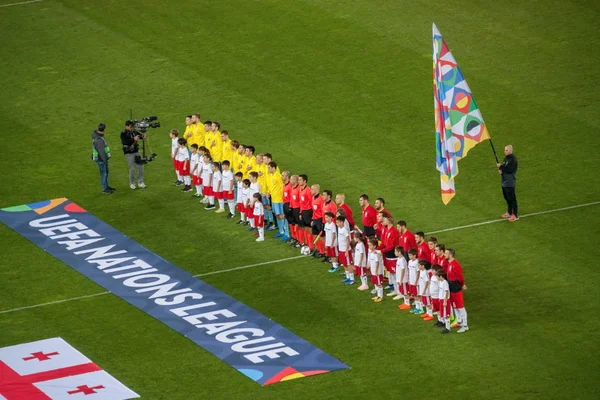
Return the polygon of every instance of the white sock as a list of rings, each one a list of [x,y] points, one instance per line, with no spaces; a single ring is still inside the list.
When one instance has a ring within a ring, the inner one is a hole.
[[[181,179],[180,175],[178,171],[174,171],[176,172],[177,180],[180,181],[181,181]]]
[[[349,271],[348,273],[348,277],[350,281],[354,282],[354,273]]]
[[[429,305],[427,308],[427,315],[431,317],[433,317],[433,311],[431,307]]]
[[[388,281],[391,286],[394,286],[394,290],[397,290],[398,288],[396,285],[396,274],[390,272],[389,274]]]
[[[404,304],[406,305],[410,305],[410,300],[408,296],[404,296]]]
[[[235,204],[233,200],[228,200],[228,206],[231,214],[234,215],[235,215],[236,207],[235,209]]]
[[[195,185],[196,191],[196,193],[201,194],[202,189],[201,185]]]
[[[241,213],[240,214],[240,220],[244,222],[246,221],[245,213],[243,212]]]
[[[191,180],[189,175],[187,176],[183,176],[185,185],[189,186],[190,184],[191,186]]]
[[[250,227],[253,228],[255,227],[254,220],[254,218],[248,218],[250,223]]]
[[[218,200],[219,206],[220,209],[224,209],[224,199],[220,199]]]
[[[362,276],[360,277],[362,285],[368,286],[367,280],[367,276]]]
[[[444,321],[446,329],[449,330],[451,329],[450,324],[450,318],[445,318]]]
[[[332,265],[333,268],[337,269],[339,267],[339,263],[335,262],[333,262]]]
[[[457,311],[460,315],[461,326],[464,327],[468,326],[467,323],[467,313],[465,308],[459,308],[461,309],[457,309]]]
[[[383,297],[383,287],[377,287],[377,296],[381,298]]]
[[[214,196],[208,196],[209,202],[209,204],[214,205]]]
[[[263,238],[264,240],[264,229],[263,227],[259,227],[258,230],[259,234],[259,238]]]

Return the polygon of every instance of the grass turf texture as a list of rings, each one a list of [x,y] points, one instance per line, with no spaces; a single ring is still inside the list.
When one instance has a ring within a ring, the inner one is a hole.
[[[596,2],[456,2],[444,9],[425,2],[251,1],[217,2],[51,1],[0,9],[0,42],[4,56],[0,62],[2,136],[0,137],[1,207],[66,196],[164,258],[196,274],[293,256],[299,253],[274,241],[256,244],[251,236],[223,216],[211,214],[173,186],[167,129],[183,127],[183,115],[200,110],[203,119],[218,119],[233,137],[273,154],[282,167],[310,175],[310,182],[347,194],[356,214],[359,193],[384,197],[395,216],[406,219],[413,230],[433,230],[493,219],[505,210],[489,144],[478,145],[461,163],[455,200],[443,207],[434,162],[431,73],[431,22],[435,20],[463,70],[498,148],[510,141],[520,161],[518,193],[522,214],[599,200],[596,157],[600,150],[598,106],[597,65],[599,40]],[[599,308],[594,248],[599,236],[600,207],[591,207],[440,234],[440,241],[456,248],[470,289],[465,293],[471,332],[442,336],[419,318],[398,311],[391,299],[374,305],[367,294],[340,285],[321,263],[303,259],[204,277],[209,282],[350,365],[351,369],[262,388],[187,339],[112,295],[0,315],[0,347],[59,335],[146,399],[463,398],[597,398]],[[100,288],[2,225],[0,235],[1,310],[100,292]],[[131,107],[139,117],[158,113],[164,126],[150,138],[159,158],[146,168],[148,190],[131,192],[127,187],[126,164],[119,151],[118,133]],[[110,183],[119,190],[111,196],[100,195],[97,167],[89,161],[90,133],[100,120],[108,124],[107,138],[113,151]]]

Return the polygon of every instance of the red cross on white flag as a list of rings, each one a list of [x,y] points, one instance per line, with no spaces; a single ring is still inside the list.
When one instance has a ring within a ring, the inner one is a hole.
[[[86,398],[93,400],[124,400],[140,397],[103,370],[82,354],[60,338],[53,338],[40,341],[7,347],[0,349],[0,400],[74,400]]]

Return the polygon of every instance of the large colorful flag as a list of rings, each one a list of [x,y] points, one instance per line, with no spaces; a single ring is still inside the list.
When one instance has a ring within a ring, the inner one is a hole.
[[[469,87],[457,63],[437,27],[433,23],[433,76],[436,148],[436,168],[440,171],[442,200],[446,205],[454,197],[455,193],[454,179],[459,173],[457,161],[466,156],[469,150],[482,141],[490,138],[487,128]]]
[[[54,338],[2,348],[0,350],[0,399],[13,400],[72,400],[84,398],[94,400],[121,400],[139,398],[137,394],[122,384],[86,357],[60,338]]]

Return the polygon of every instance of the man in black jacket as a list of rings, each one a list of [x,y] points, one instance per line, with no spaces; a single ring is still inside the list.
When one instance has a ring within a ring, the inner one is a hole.
[[[502,215],[503,218],[507,218],[509,222],[513,222],[519,219],[518,216],[518,208],[515,190],[516,186],[516,174],[518,166],[518,162],[516,157],[513,153],[513,149],[512,145],[507,145],[504,150],[505,157],[502,163],[497,164],[499,174],[501,175],[501,182],[504,198],[507,203],[507,212]]]
[[[109,186],[108,182],[109,168],[108,166],[111,153],[105,138],[104,133],[107,126],[103,123],[99,123],[97,130],[93,131],[92,136],[92,158],[97,164],[99,168],[102,191],[105,194],[112,194],[116,189]]]
[[[140,156],[139,149],[138,140],[143,140],[143,136],[134,130],[134,123],[129,120],[125,122],[125,129],[121,132],[120,136],[124,154],[128,164],[129,172],[129,183],[131,189],[136,189],[135,174],[135,170],[138,169],[138,174],[137,187],[142,188],[146,188],[144,181],[144,165],[135,163],[135,158]]]

